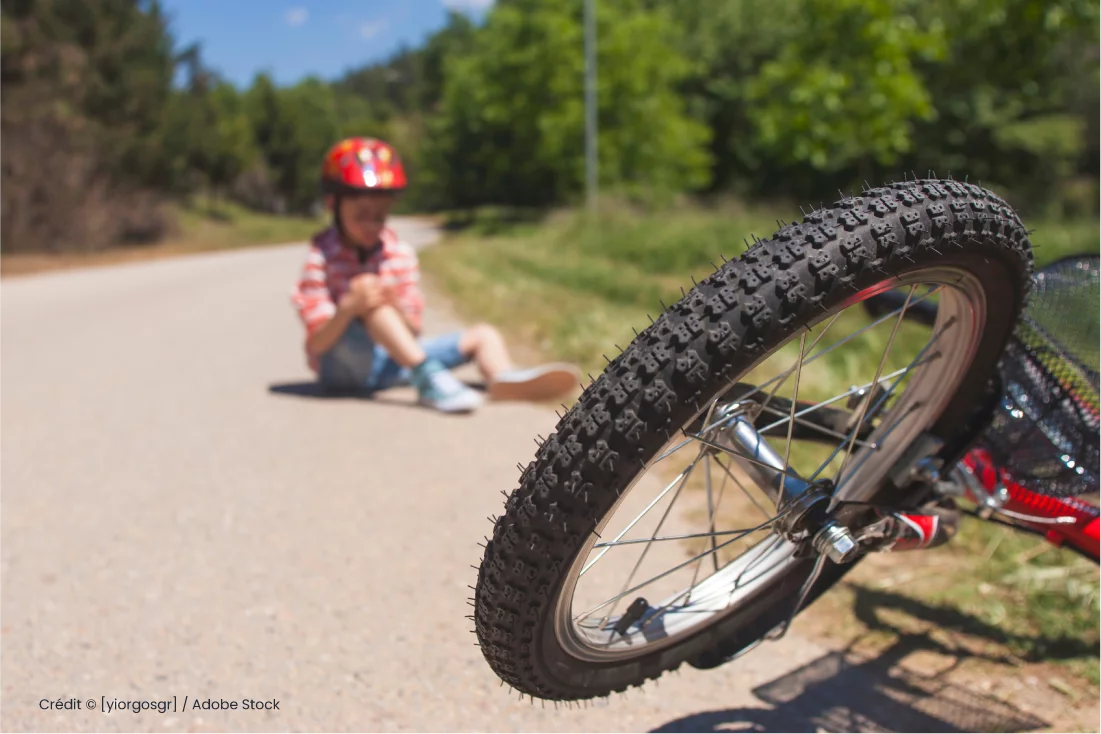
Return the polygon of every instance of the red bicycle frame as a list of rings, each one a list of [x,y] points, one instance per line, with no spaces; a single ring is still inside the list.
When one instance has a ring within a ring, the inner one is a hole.
[[[1098,563],[1101,552],[1101,509],[1073,496],[1062,498],[1038,494],[1012,480],[1010,473],[995,466],[988,452],[982,449],[973,449],[963,458],[962,467],[969,480],[963,483],[966,496],[978,505],[980,515],[988,518],[995,514],[1001,514],[1016,521],[1019,525],[1041,535],[1056,547],[1069,546]]]

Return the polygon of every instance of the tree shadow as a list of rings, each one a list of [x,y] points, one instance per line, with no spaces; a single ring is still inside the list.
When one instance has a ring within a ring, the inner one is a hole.
[[[854,640],[846,650],[830,652],[800,668],[754,689],[753,694],[770,708],[741,708],[703,712],[674,720],[652,731],[659,732],[779,731],[800,732],[974,732],[1034,731],[1050,724],[995,697],[968,688],[948,676],[970,657],[1005,662],[1005,658],[941,643],[931,637],[930,632],[910,633],[888,623],[880,613],[889,609],[931,624],[935,629],[955,631],[1002,644],[1012,642],[1012,635],[957,610],[931,606],[899,595],[853,586],[856,596],[854,612],[870,630],[898,635],[888,647],[872,655],[853,652],[860,639]],[[901,665],[910,655],[920,652],[937,653],[952,664],[932,674],[920,673]],[[1059,639],[1049,641],[1051,656],[1068,657],[1096,653],[1096,648],[1081,640]]]
[[[903,595],[873,589],[855,584],[847,584],[855,595],[853,610],[856,618],[871,631],[902,632],[882,616],[881,612],[890,611],[906,615],[915,620],[925,622],[940,630],[949,631],[1014,648],[1016,657],[1027,662],[1038,662],[1044,660],[1065,660],[1097,655],[1097,643],[1074,636],[1062,636],[1058,637],[1016,634],[948,606],[934,606]],[[982,657],[998,662],[1010,662],[1008,657],[985,653]],[[941,652],[958,653],[954,648]],[[971,657],[978,657],[978,653],[972,653]],[[930,640],[929,645],[938,644]]]

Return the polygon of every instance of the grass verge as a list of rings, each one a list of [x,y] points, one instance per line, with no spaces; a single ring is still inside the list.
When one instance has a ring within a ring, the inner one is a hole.
[[[465,317],[498,323],[512,340],[533,348],[543,357],[571,360],[595,375],[606,365],[602,354],[612,355],[649,322],[647,315],[680,298],[682,289],[709,273],[722,257],[737,258],[751,234],[770,235],[787,213],[731,206],[721,210],[690,210],[653,215],[612,209],[595,221],[564,212],[539,221],[495,213],[422,254],[426,275],[451,297]],[[845,585],[821,601],[813,617],[822,619],[821,632],[827,636],[873,629],[858,613],[861,600],[895,601],[909,609],[927,610],[937,624],[958,627],[958,635],[971,641],[965,647],[998,661],[1045,661],[1073,680],[1071,691],[1096,690],[1098,683],[1098,567],[1070,553],[993,525],[966,521],[955,543],[929,553],[876,557],[860,565]],[[1099,251],[1097,221],[1029,221],[1038,267],[1073,253]],[[845,380],[834,368],[837,383]]]
[[[681,288],[711,272],[721,256],[736,257],[745,249],[741,233],[772,231],[776,224],[767,212],[731,208],[722,212],[690,211],[667,217],[643,217],[624,210],[605,212],[595,223],[569,213],[558,213],[538,222],[527,220],[507,226],[494,214],[422,254],[425,273],[456,301],[463,315],[497,323],[513,337],[559,359],[570,360],[595,373],[605,364],[601,356],[627,344],[633,337],[632,329],[648,325],[647,314],[660,312],[662,302],[668,304],[681,297]]]
[[[4,254],[0,259],[0,275],[7,277],[57,270],[107,265],[154,259],[184,254],[206,252],[304,240],[324,226],[327,220],[323,218],[284,216],[255,212],[229,202],[221,202],[214,204],[176,206],[174,213],[179,230],[157,244],[114,248],[97,252],[33,253]]]
[[[633,331],[649,324],[648,315],[681,298],[681,289],[712,272],[722,258],[737,258],[754,235],[769,236],[777,229],[777,219],[791,217],[791,211],[758,209],[729,205],[719,209],[691,209],[661,214],[641,214],[624,209],[604,210],[596,221],[565,211],[538,220],[528,212],[511,213],[493,209],[467,221],[457,233],[421,255],[427,276],[455,300],[464,316],[491,321],[505,329],[513,338],[538,348],[544,355],[573,361],[596,374],[605,364],[603,356],[632,341]],[[1072,253],[1099,250],[1099,228],[1096,220],[1027,222],[1035,231],[1032,238],[1039,267]]]

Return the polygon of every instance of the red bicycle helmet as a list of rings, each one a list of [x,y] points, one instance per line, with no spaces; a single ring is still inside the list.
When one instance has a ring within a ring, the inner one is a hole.
[[[398,193],[406,187],[407,180],[403,166],[395,150],[388,143],[374,138],[353,137],[339,141],[329,149],[324,158],[321,176],[322,189],[328,194],[337,195],[376,192]]]

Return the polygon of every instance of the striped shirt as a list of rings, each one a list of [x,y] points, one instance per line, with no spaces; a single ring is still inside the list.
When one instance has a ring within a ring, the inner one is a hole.
[[[347,291],[350,283],[357,275],[368,273],[376,274],[383,286],[391,286],[395,291],[398,307],[419,332],[422,324],[424,301],[419,285],[420,275],[418,260],[415,251],[388,228],[383,229],[380,237],[382,244],[361,264],[358,250],[343,246],[336,228],[330,227],[313,238],[298,282],[292,290],[291,299],[306,330],[307,337],[328,322],[336,312],[336,305]],[[310,368],[317,370],[317,361],[310,357]]]

